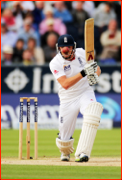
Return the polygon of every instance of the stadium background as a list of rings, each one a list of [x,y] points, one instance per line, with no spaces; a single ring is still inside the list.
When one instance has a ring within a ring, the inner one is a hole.
[[[94,17],[95,23],[95,48],[96,60],[102,69],[102,73],[100,77],[100,82],[94,87],[96,95],[98,101],[102,103],[104,107],[100,128],[104,128],[121,127],[121,110],[120,106],[121,102],[121,88],[120,84],[121,78],[121,20],[121,5],[120,1],[111,1],[107,2],[101,1],[89,1],[85,2],[69,1],[60,2],[50,1],[43,2],[43,1],[8,1],[4,2],[1,2],[1,78],[1,129],[7,129],[12,128],[19,129],[19,98],[22,96],[34,96],[38,97],[39,120],[38,127],[42,129],[58,129],[58,111],[59,103],[57,93],[57,87],[55,83],[54,78],[49,69],[48,65],[50,61],[56,54],[55,44],[59,36],[65,33],[71,34],[74,38],[77,44],[77,47],[84,47],[84,20],[90,17]],[[82,117],[79,113],[76,128],[81,129],[82,121]],[[26,104],[24,107],[24,128],[26,128]],[[33,104],[31,107],[31,128],[33,128]],[[106,37],[105,33],[109,33]]]

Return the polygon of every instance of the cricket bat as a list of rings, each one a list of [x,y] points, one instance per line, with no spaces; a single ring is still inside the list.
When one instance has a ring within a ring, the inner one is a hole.
[[[92,63],[94,60],[94,18],[90,18],[86,20],[85,23],[85,49],[86,59],[87,63]]]

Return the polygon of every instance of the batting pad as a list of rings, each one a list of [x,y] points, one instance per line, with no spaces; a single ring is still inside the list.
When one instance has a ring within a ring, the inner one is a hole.
[[[63,141],[58,138],[56,138],[56,144],[60,151],[62,153],[66,155],[67,155],[74,152],[73,143],[74,143],[74,139],[71,139],[67,141]]]
[[[103,108],[102,104],[101,104],[97,102],[92,102],[94,103],[89,104],[84,113],[84,118],[82,130],[79,140],[75,155],[76,157],[80,155],[81,153],[85,153],[89,158],[91,153],[92,148],[96,135],[97,129],[99,125]]]

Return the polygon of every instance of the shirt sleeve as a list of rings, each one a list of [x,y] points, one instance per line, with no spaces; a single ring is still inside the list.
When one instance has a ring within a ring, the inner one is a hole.
[[[51,62],[49,65],[50,69],[52,73],[56,79],[60,78],[62,76],[66,76],[65,72],[64,71],[63,67],[62,67],[58,65],[54,64]]]
[[[87,64],[86,59],[85,50],[82,48],[77,48],[79,55],[81,56],[82,62],[84,65]]]

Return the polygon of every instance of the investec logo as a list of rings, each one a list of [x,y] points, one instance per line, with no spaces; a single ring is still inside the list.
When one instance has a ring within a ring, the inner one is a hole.
[[[37,68],[33,68],[32,74],[32,78],[30,78],[30,82],[32,82],[32,86],[30,90],[33,93],[57,93],[58,91],[58,87],[54,77],[51,73],[43,73],[42,75],[43,69],[39,67],[35,67]],[[118,70],[114,70],[111,74],[103,72],[100,76],[99,78],[100,78],[98,85],[93,87],[93,89],[100,93],[106,93],[110,91],[111,89],[116,93],[121,93],[121,72]],[[14,70],[8,74],[8,75],[4,80],[8,87],[16,93],[18,93],[18,92],[26,87],[29,81],[29,80],[25,73],[22,71],[18,69],[16,69]],[[71,67],[67,65],[66,68],[66,70],[70,70]],[[63,69],[65,67],[64,65]],[[52,87],[50,86],[53,85]]]
[[[18,69],[16,69],[14,70],[8,74],[8,75],[5,79],[4,81],[11,90],[12,90],[16,93],[17,93],[21,90],[24,89],[24,88],[29,81],[29,80],[24,72]]]
[[[58,87],[54,77],[51,73],[47,73],[42,75],[42,69],[38,67],[34,68],[33,67],[32,76],[32,80],[31,78],[32,85],[32,89],[29,90],[33,92],[31,93],[52,93],[50,92],[57,93],[58,91]],[[29,84],[29,80],[28,78],[24,72],[18,69],[16,69],[14,70],[8,74],[8,75],[4,80],[5,83],[7,84],[8,88],[12,90],[16,93],[17,93],[21,90],[23,90],[26,86],[28,82]],[[53,87],[51,91],[51,85],[53,81]]]

